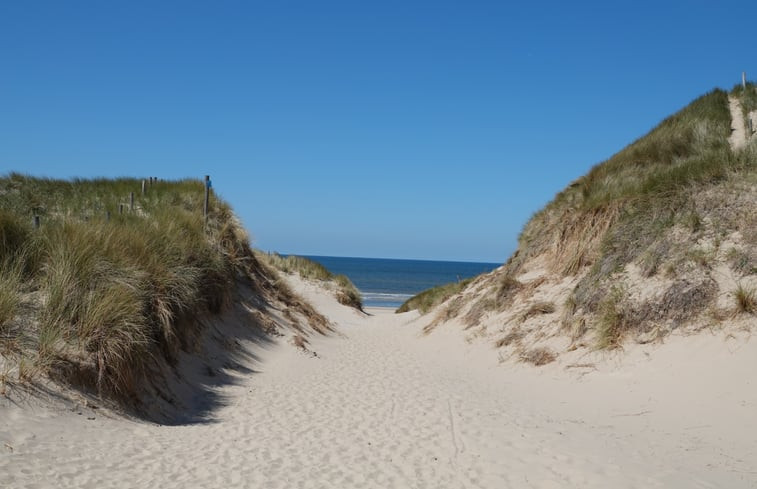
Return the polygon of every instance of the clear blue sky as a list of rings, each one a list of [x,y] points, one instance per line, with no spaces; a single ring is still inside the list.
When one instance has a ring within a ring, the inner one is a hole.
[[[212,175],[215,189],[234,206],[260,248],[286,253],[503,262],[514,249],[521,226],[562,187],[649,130],[662,119],[714,87],[732,88],[743,70],[757,76],[757,2],[665,1],[586,2],[308,1],[237,2],[35,1],[0,2],[0,173],[15,171],[50,177],[155,176],[166,178]]]

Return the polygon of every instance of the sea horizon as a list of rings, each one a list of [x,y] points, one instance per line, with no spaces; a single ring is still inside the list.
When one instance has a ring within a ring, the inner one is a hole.
[[[464,263],[473,263],[496,264],[500,266],[506,262],[507,258],[499,261],[495,261],[472,259],[443,259],[421,258],[405,258],[385,257],[363,256],[337,255],[326,255],[307,253],[303,253],[285,252],[273,250],[260,250],[268,253],[277,254],[283,256],[297,256],[309,258],[315,258],[319,257],[332,258],[362,259],[377,260],[415,261],[426,262],[441,262]]]
[[[299,255],[319,263],[335,274],[347,276],[360,291],[365,307],[397,308],[408,299],[421,292],[437,286],[459,281],[489,272],[502,265],[502,263],[384,258],[352,257],[343,257],[316,255]]]

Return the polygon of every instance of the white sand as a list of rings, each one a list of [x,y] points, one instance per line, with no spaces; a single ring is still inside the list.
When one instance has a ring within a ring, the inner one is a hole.
[[[47,407],[0,406],[0,487],[115,487],[386,488],[531,487],[548,488],[757,487],[757,342],[741,337],[724,342],[707,334],[689,338],[674,338],[661,346],[637,348],[622,356],[611,356],[594,368],[571,368],[557,363],[541,368],[499,362],[491,346],[463,342],[460,330],[442,326],[425,338],[419,334],[428,319],[376,310],[369,317],[342,306],[311,285],[298,282],[292,285],[337,324],[341,335],[311,339],[312,356],[285,343],[253,352],[260,360],[249,366],[257,371],[220,390],[227,401],[207,423],[168,427],[103,415],[99,410],[62,411]]]
[[[741,104],[740,100],[736,97],[729,95],[729,108],[731,115],[731,128],[732,132],[729,141],[730,145],[733,150],[737,150],[745,147],[752,135],[747,129],[745,123]],[[752,113],[750,113],[748,117],[752,118]]]

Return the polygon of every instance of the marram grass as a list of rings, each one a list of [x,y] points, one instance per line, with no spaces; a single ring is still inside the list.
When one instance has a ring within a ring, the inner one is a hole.
[[[287,274],[295,274],[305,279],[332,282],[337,286],[337,298],[340,303],[362,310],[363,305],[361,294],[347,276],[343,275],[335,275],[325,267],[319,263],[304,257],[293,255],[283,256],[277,253],[272,253],[258,252],[257,255],[260,261],[266,263],[275,269]]]
[[[141,196],[141,180],[135,179],[61,181],[13,174],[0,179],[0,263],[4,264],[0,279],[0,332],[0,341],[10,344],[22,338],[35,348],[24,353],[24,365],[35,364],[42,370],[59,369],[78,372],[79,380],[103,393],[123,398],[135,398],[151,361],[158,359],[173,363],[180,348],[187,346],[202,326],[197,319],[206,313],[217,312],[228,302],[238,273],[250,257],[248,239],[225,202],[213,196],[207,223],[203,216],[204,183],[193,180],[155,183]],[[21,315],[21,288],[34,292]],[[34,215],[40,216],[41,226],[36,230],[32,225]],[[135,193],[133,210],[129,193]]]
[[[520,286],[516,279],[524,270],[524,266],[535,258],[555,278],[576,277],[578,282],[572,293],[570,312],[562,319],[568,331],[579,323],[581,334],[591,331],[598,348],[616,348],[628,336],[643,332],[648,322],[644,311],[655,311],[655,321],[680,316],[682,307],[698,297],[697,308],[712,307],[715,294],[705,293],[707,281],[696,284],[711,273],[713,251],[696,246],[704,236],[716,243],[738,230],[744,246],[729,258],[740,276],[753,274],[754,247],[757,243],[757,211],[752,197],[757,184],[757,141],[753,140],[745,149],[733,151],[727,141],[732,131],[728,95],[740,98],[745,114],[757,109],[757,88],[751,82],[744,91],[739,85],[731,93],[718,89],[711,91],[660,123],[648,133],[572,182],[526,224],[519,237],[518,248],[493,279],[487,279],[489,289],[473,298],[466,317],[466,323],[479,321],[485,310],[505,310],[515,299],[528,300],[529,288]],[[689,273],[693,287],[674,286],[662,296],[666,304],[641,304],[639,311],[629,309],[614,286],[618,273],[635,263],[645,278],[659,274],[670,280],[680,273],[683,285]],[[427,310],[451,296],[433,288],[410,300]],[[742,290],[734,294],[738,309],[745,312],[752,309],[753,298],[748,291]]]

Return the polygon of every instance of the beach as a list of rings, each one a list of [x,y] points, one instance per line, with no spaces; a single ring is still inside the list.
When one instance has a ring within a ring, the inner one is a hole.
[[[73,487],[84,488],[130,487],[403,488],[561,488],[716,487],[745,488],[757,486],[757,393],[750,373],[757,367],[757,342],[743,337],[724,339],[709,334],[669,339],[663,344],[638,346],[621,354],[611,353],[592,365],[554,363],[541,368],[501,360],[490,343],[463,340],[461,330],[445,326],[426,336],[421,332],[430,319],[415,312],[394,315],[389,309],[367,309],[366,314],[339,304],[328,290],[289,276],[289,285],[335,324],[333,334],[310,337],[305,351],[284,340],[269,344],[248,344],[248,373],[233,373],[233,381],[215,388],[222,402],[203,422],[165,426],[127,418],[100,408],[75,403],[49,402],[35,398],[0,404],[0,486],[11,488]]]

